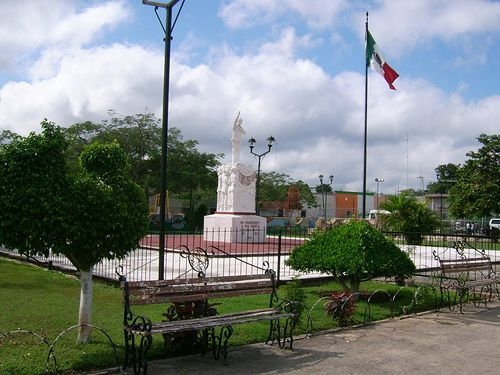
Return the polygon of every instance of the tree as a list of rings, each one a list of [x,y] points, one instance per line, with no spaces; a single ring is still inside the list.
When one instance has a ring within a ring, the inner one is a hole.
[[[447,194],[451,188],[456,182],[458,175],[460,166],[452,163],[442,164],[435,168],[437,178],[437,182],[432,182],[427,185],[427,188],[430,193],[438,193]]]
[[[104,259],[122,258],[137,247],[139,241],[147,232],[148,208],[144,193],[140,187],[131,180],[127,156],[117,143],[103,144],[95,143],[85,148],[80,157],[80,170],[76,173],[68,161],[67,143],[60,128],[45,120],[42,124],[42,135],[31,134],[26,138],[7,145],[0,151],[0,163],[5,167],[0,170],[0,241],[9,248],[16,249],[22,254],[42,254],[46,256],[51,252],[65,255],[80,272],[81,293],[78,323],[83,326],[79,329],[78,342],[90,342],[90,329],[87,325],[91,320],[92,292],[92,266]]]
[[[195,140],[184,140],[180,130],[176,128],[169,128],[169,145],[168,174],[167,187],[169,191],[180,193],[185,192],[190,194],[194,191],[201,190],[209,190],[213,191],[215,196],[217,185],[217,168],[220,164],[219,159],[223,154],[200,153],[197,148],[199,142]]]
[[[337,281],[352,293],[359,292],[360,282],[379,277],[394,277],[403,278],[412,275],[415,271],[415,266],[407,254],[399,249],[392,240],[387,238],[377,229],[365,221],[350,220],[346,223],[336,226],[331,230],[315,232],[310,240],[304,242],[304,244],[292,250],[289,259],[285,262],[294,269],[304,272],[316,271],[333,275]]]
[[[314,206],[316,201],[315,197],[310,188],[307,184],[300,180],[295,182],[288,174],[273,172],[261,172],[260,179],[260,201],[279,201],[283,202],[287,200],[288,195],[288,191],[291,186],[294,186],[298,188],[300,193],[300,200],[301,208]]]
[[[303,209],[305,207],[308,208],[317,206],[316,196],[313,193],[311,189],[308,184],[305,183],[301,180],[298,181],[293,184],[297,186],[300,192],[301,198],[301,203]]]
[[[160,178],[162,139],[161,122],[152,113],[129,115],[120,117],[110,110],[111,119],[103,121],[99,124],[88,122],[74,124],[64,131],[70,145],[70,151],[76,161],[84,146],[96,141],[103,143],[109,143],[116,140],[128,155],[132,169],[132,178],[149,194],[159,193],[161,184]],[[215,193],[217,182],[217,175],[216,171],[222,154],[200,153],[197,148],[198,142],[194,140],[184,140],[180,130],[174,127],[170,127],[168,135],[168,142],[167,191],[176,194],[205,194],[208,189]]]
[[[403,192],[396,196],[392,196],[380,204],[380,208],[391,213],[387,215],[383,215],[382,219],[382,224],[383,228],[399,232],[403,232],[408,244],[417,245],[421,244],[423,240],[423,234],[431,232],[440,226],[440,222],[432,210],[431,210],[423,203],[419,202],[413,194],[409,192]]]
[[[260,177],[259,197],[260,201],[279,201],[283,202],[287,200],[288,188],[293,182],[288,174],[280,173],[276,172],[261,172]]]
[[[471,151],[466,154],[469,158],[459,170],[457,181],[455,185],[451,188],[449,197],[450,211],[454,216],[468,218],[489,216],[500,213],[500,135],[491,135],[481,134],[477,139],[482,145],[477,152]]]

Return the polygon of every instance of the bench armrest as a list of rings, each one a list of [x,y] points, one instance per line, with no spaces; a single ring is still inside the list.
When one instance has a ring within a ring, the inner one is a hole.
[[[144,335],[150,335],[152,327],[152,323],[150,319],[146,316],[136,315],[129,311],[124,317],[124,329],[127,331],[132,331],[139,334]]]
[[[305,305],[302,303],[298,301],[293,301],[285,299],[279,299],[277,304],[275,305],[275,309],[276,308],[283,312],[288,313],[292,313],[296,319],[297,318],[301,315],[301,314],[304,309],[305,309]]]

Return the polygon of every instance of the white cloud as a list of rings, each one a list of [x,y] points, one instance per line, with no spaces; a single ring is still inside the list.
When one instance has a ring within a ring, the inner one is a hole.
[[[335,24],[335,20],[339,13],[347,7],[348,2],[345,0],[326,1],[322,0],[255,0],[250,1],[244,0],[232,0],[220,8],[219,15],[228,27],[236,29],[241,28],[247,28],[256,25],[270,23],[281,20],[282,17],[300,16],[308,26],[317,29],[328,28]]]
[[[15,69],[15,65],[20,63],[24,65],[28,64],[27,57],[42,48],[49,51],[53,54],[57,51],[62,54],[68,47],[77,48],[94,40],[105,27],[114,27],[129,17],[130,13],[123,0],[110,1],[87,8],[80,12],[75,6],[75,2],[65,1],[39,0],[35,1],[25,0],[7,0],[0,2],[0,11],[2,23],[0,30],[0,49],[2,53],[0,59],[0,68],[7,69]]]
[[[162,64],[162,56],[159,52],[150,51],[138,46],[111,45],[113,46],[84,50],[75,50],[60,60],[56,74],[31,82],[12,82],[4,85],[0,91],[0,124],[4,127],[26,135],[26,129],[33,129],[44,117],[63,126],[67,126],[79,121],[103,119],[108,109],[113,109],[126,114],[143,112],[145,107],[150,107],[150,110],[158,110],[158,103],[150,103],[151,96],[161,98],[162,72],[159,68]]]
[[[421,48],[436,38],[444,40],[457,39],[465,36],[472,37],[479,32],[500,31],[500,2],[485,0],[410,0],[400,1],[382,0],[376,8],[370,10],[369,23],[376,39],[384,41],[384,51],[389,55],[398,56],[417,47]],[[358,28],[359,32],[364,36],[364,30]],[[361,25],[361,15],[356,23]]]
[[[277,140],[273,150],[263,161],[263,171],[275,170],[314,185],[319,183],[317,176],[333,174],[335,188],[357,190],[362,188],[364,116],[364,72],[357,66],[331,71],[303,52],[318,46],[323,35],[278,21],[288,12],[323,26],[336,20],[350,2],[341,1],[306,7],[306,2],[269,0],[235,1],[220,9],[227,23],[235,27],[248,27],[251,23],[278,20],[259,45],[236,50],[227,43],[211,46],[207,57],[191,62],[191,43],[205,43],[197,35],[189,34],[181,48],[174,50],[171,69],[170,102],[170,126],[179,127],[186,139],[197,139],[202,151],[230,154],[231,125],[239,109],[248,135],[257,138],[256,151],[267,149],[265,139],[272,134]],[[43,117],[65,126],[81,121],[105,119],[109,108],[122,115],[152,111],[162,117],[163,51],[134,44],[110,43],[98,38],[110,27],[119,27],[129,14],[124,2],[108,2],[83,11],[72,7],[69,2],[52,2],[54,10],[44,20],[39,16],[48,2],[40,1],[31,7],[18,27],[27,35],[25,39],[0,26],[0,47],[7,52],[0,66],[21,60],[25,63],[19,67],[26,81],[12,81],[0,86],[0,127],[23,134],[38,129]],[[420,188],[419,176],[424,176],[426,184],[435,178],[434,170],[439,164],[464,162],[466,151],[477,149],[476,137],[481,133],[498,133],[496,121],[500,116],[500,96],[492,95],[472,101],[461,96],[471,81],[461,81],[452,94],[417,75],[404,74],[396,81],[397,91],[393,93],[379,75],[370,72],[368,118],[368,189],[375,191],[374,177],[385,178],[380,191],[390,193],[407,187]],[[464,12],[469,10],[467,2],[440,1],[435,9],[428,0],[404,2],[404,10],[394,1],[380,1],[369,17],[385,52],[397,44],[411,48],[439,38],[444,39],[451,37],[437,21],[454,4]],[[481,9],[473,11],[477,19],[474,24],[457,16],[457,24],[451,32],[459,35],[476,30],[484,22],[483,29],[495,29],[484,10],[496,14],[496,3],[470,0]],[[255,159],[242,148],[242,161],[255,165]],[[0,3],[0,11],[7,10],[10,18],[16,15],[7,2]],[[471,53],[475,50],[473,34],[464,47]],[[342,42],[346,51],[353,47],[339,34],[334,40]],[[346,9],[344,17],[352,17],[356,9]],[[479,61],[487,61],[488,55],[478,55]],[[336,25],[327,32],[335,34]],[[355,17],[364,18],[363,11]]]

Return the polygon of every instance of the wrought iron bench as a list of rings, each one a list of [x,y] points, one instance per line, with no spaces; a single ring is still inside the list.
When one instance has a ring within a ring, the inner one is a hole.
[[[132,367],[135,374],[147,373],[146,355],[152,344],[154,334],[173,335],[186,332],[195,333],[202,345],[202,354],[211,351],[214,359],[227,358],[228,341],[233,332],[233,325],[261,321],[270,321],[267,343],[277,343],[281,349],[288,345],[292,349],[294,329],[297,322],[296,303],[282,300],[277,296],[275,271],[267,269],[257,275],[210,277],[205,276],[209,257],[203,249],[197,248],[190,252],[186,247],[185,255],[192,258],[189,262],[193,269],[198,272],[198,277],[184,279],[128,282],[121,269],[117,269],[123,295],[124,315],[123,320],[126,356],[124,368]],[[218,314],[208,300],[247,295],[262,295],[269,294],[269,303],[260,309],[242,311],[224,314]],[[166,315],[170,320],[153,322],[147,317],[133,314],[131,305],[143,305],[145,304],[170,304]]]
[[[441,300],[447,302],[451,311],[458,302],[461,314],[463,311],[463,304],[471,299],[476,308],[483,303],[487,307],[487,302],[491,300],[494,294],[499,296],[498,284],[500,283],[500,278],[494,270],[492,266],[491,258],[485,254],[484,250],[472,249],[480,256],[474,257],[466,257],[464,250],[465,243],[458,241],[453,244],[453,245],[459,257],[455,259],[442,259],[434,252],[435,259],[439,261],[440,266],[439,283],[441,294]]]

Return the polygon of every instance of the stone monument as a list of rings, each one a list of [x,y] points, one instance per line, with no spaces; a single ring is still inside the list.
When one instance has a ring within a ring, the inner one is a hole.
[[[266,218],[257,216],[255,211],[256,171],[250,166],[240,163],[240,151],[242,136],[246,134],[242,126],[242,119],[239,112],[233,124],[232,137],[232,154],[231,163],[218,167],[217,208],[215,213],[204,217],[204,240],[209,241],[252,243],[265,242],[267,222]]]

